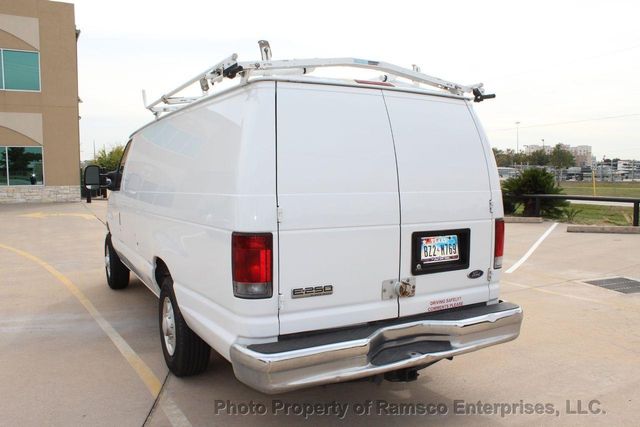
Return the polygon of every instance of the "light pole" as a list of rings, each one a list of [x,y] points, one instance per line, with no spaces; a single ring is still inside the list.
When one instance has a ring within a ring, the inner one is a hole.
[[[515,122],[516,126],[516,152],[514,158],[514,162],[512,163],[516,164],[516,158],[519,153],[519,128],[520,122],[518,121]]]

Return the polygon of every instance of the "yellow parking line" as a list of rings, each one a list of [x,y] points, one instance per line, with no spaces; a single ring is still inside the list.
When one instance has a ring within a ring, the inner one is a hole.
[[[41,219],[49,217],[76,217],[83,218],[87,220],[92,220],[96,218],[95,216],[90,214],[76,213],[53,213],[35,212],[33,213],[17,215],[20,217],[33,218]]]
[[[80,289],[68,278],[52,266],[39,258],[27,252],[0,243],[0,248],[13,252],[38,264],[52,275],[67,288],[68,291],[80,302],[109,338],[145,384],[154,399],[159,395],[162,387],[162,382],[155,375],[148,366],[135,352],[115,329],[112,327]]]

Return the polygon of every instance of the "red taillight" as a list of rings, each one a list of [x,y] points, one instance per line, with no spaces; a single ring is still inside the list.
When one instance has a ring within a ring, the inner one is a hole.
[[[504,246],[505,228],[504,219],[495,219],[495,231],[494,268],[499,270],[502,266],[503,254],[504,250]]]
[[[272,296],[272,260],[273,238],[271,233],[232,233],[232,261],[233,283],[234,296],[242,298],[268,298]]]

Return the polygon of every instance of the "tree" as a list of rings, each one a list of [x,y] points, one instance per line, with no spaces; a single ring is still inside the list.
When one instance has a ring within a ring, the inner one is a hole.
[[[526,164],[530,161],[528,157],[525,153],[521,152],[517,153],[514,152],[513,157],[513,164],[522,165]]]
[[[571,152],[563,148],[561,144],[557,144],[554,148],[550,156],[550,164],[559,170],[575,165],[575,159]]]
[[[515,164],[528,164],[528,159],[527,155],[521,152],[517,153],[512,149],[506,149],[506,151],[501,150],[493,147],[494,158],[495,156],[497,166],[502,167],[509,167]]]
[[[108,153],[104,147],[101,150],[100,149],[93,163],[108,171],[112,171],[117,168],[124,151],[124,146],[120,145],[116,145]]]
[[[511,166],[512,162],[508,155],[502,150],[494,147],[493,151],[497,166],[502,167],[504,167]]]
[[[542,166],[549,164],[550,160],[550,155],[546,153],[543,149],[538,149],[540,150],[533,151],[529,156],[529,160],[530,164]]]
[[[535,199],[523,199],[523,194],[562,194],[562,189],[555,182],[553,175],[542,169],[531,168],[524,170],[520,176],[511,178],[503,182],[502,187],[504,209],[506,213],[513,213],[520,204],[524,204],[524,216],[533,216],[535,212]],[[548,217],[559,217],[562,213],[562,207],[567,206],[568,202],[561,200],[541,200],[541,214]]]

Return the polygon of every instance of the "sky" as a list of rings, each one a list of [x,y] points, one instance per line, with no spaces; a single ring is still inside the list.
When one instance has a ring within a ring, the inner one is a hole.
[[[348,56],[384,61],[411,68],[411,64],[418,64],[424,73],[462,84],[484,83],[488,93],[495,93],[497,98],[474,105],[493,146],[502,149],[533,144],[591,145],[596,158],[640,159],[640,8],[638,1],[572,1],[564,0],[512,1],[478,0],[420,1],[259,1],[225,2],[215,1],[75,0],[76,25],[81,31],[78,46],[81,146],[82,160],[93,158],[93,150],[125,143],[131,133],[154,118],[143,106],[141,90],[145,89],[151,101],[234,52],[240,61],[259,59],[258,39],[270,40],[274,59]],[[349,76],[374,77],[370,73],[359,71]]]

